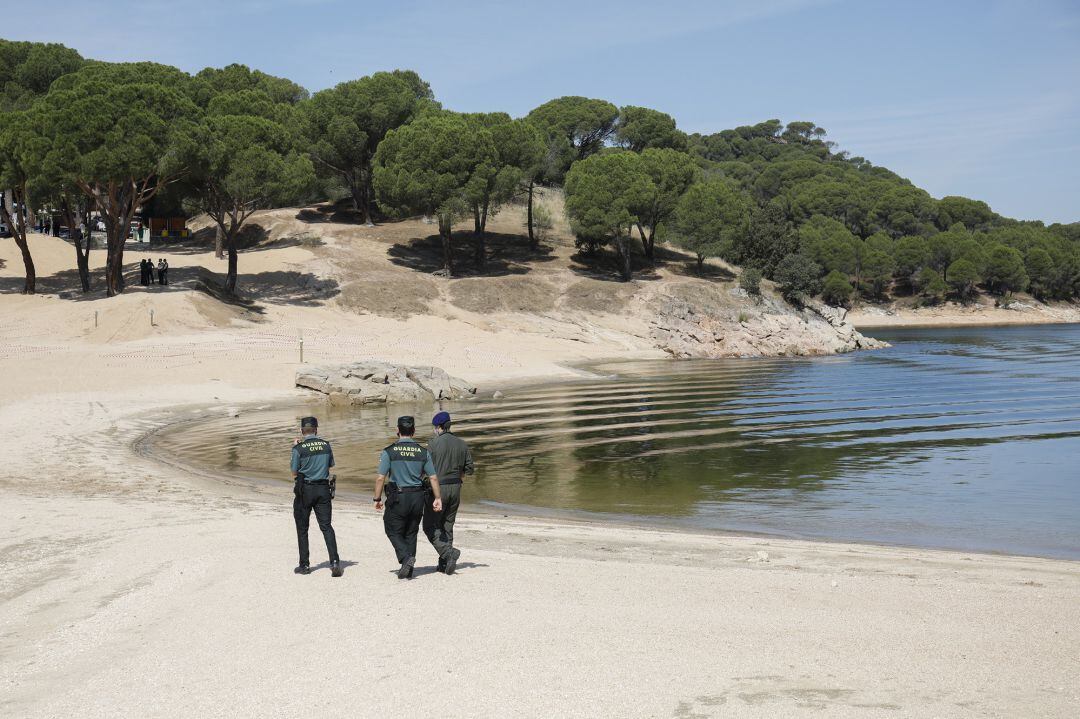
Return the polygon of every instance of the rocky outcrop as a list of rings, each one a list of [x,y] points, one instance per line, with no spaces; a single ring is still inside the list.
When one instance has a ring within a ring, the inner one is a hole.
[[[763,297],[755,304],[738,308],[713,306],[708,302],[695,302],[681,297],[667,297],[659,304],[650,335],[658,347],[678,358],[709,358],[763,356],[810,356],[849,352],[860,349],[875,349],[889,345],[861,334],[846,319],[846,311],[817,303],[798,311],[775,300]]]
[[[475,396],[476,388],[465,381],[451,376],[441,368],[426,366],[403,366],[377,362],[359,362],[339,366],[306,368],[296,371],[295,385],[324,393],[333,405],[389,404],[433,400],[456,400]]]

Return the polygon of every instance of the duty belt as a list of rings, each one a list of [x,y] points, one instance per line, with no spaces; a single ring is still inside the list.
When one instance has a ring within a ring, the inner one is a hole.
[[[422,492],[427,490],[424,486],[419,486],[401,487],[394,485],[397,491],[401,493],[409,493]]]
[[[329,479],[324,479],[322,480],[304,480],[306,485],[329,485]]]

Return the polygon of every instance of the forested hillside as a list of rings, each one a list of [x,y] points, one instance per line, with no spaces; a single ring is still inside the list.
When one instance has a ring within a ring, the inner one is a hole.
[[[221,250],[230,260],[224,290],[235,293],[241,229],[254,211],[327,199],[349,199],[359,222],[420,215],[436,218],[443,251],[443,274],[454,275],[463,232],[469,234],[475,271],[483,274],[488,253],[487,220],[509,201],[528,205],[526,232],[535,250],[550,219],[533,201],[537,186],[564,188],[566,213],[585,262],[628,281],[647,266],[665,261],[656,248],[665,242],[692,251],[700,264],[714,256],[743,267],[742,285],[754,293],[762,276],[774,280],[792,303],[820,294],[831,305],[912,295],[922,303],[969,299],[981,290],[1001,296],[1027,290],[1040,299],[1075,299],[1080,292],[1080,224],[1050,226],[1002,218],[981,201],[960,197],[933,198],[897,174],[840,150],[815,123],[772,120],[706,135],[687,135],[662,111],[580,97],[558,97],[515,119],[504,113],[457,113],[443,108],[426,82],[412,71],[379,72],[311,95],[297,84],[237,65],[191,74],[153,63],[117,64],[88,61],[63,46],[0,41],[0,187],[7,188],[0,216],[23,252],[27,293],[35,290],[33,259],[26,235],[39,215],[59,216],[70,229],[100,217],[108,230],[106,285],[109,295],[124,291],[124,246],[130,220],[140,211],[204,213],[216,223]],[[86,241],[72,237],[83,292],[91,290]]]

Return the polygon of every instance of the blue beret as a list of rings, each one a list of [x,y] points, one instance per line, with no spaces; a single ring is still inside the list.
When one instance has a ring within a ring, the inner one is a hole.
[[[434,416],[432,420],[432,426],[440,426],[447,423],[451,421],[451,417],[449,413],[444,411],[441,411]]]

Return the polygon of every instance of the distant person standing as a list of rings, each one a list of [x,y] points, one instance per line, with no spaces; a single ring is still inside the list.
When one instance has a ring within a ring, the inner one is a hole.
[[[166,264],[164,258],[159,258],[156,268],[157,272],[157,280],[159,285],[166,285]]]
[[[162,280],[162,284],[167,285],[169,284],[168,271],[169,273],[169,264],[167,258],[162,260],[163,265]]]
[[[140,280],[142,285],[147,286],[151,285],[153,269],[152,268],[152,264],[150,260],[144,258],[140,263]]]
[[[304,417],[301,421],[302,438],[293,446],[290,467],[295,481],[294,492],[294,517],[298,538],[299,564],[293,572],[306,575],[310,573],[310,561],[308,535],[311,513],[314,512],[327,547],[332,577],[342,576],[335,534],[331,524],[332,510],[332,493],[330,485],[330,469],[335,465],[332,449],[328,441],[318,436],[318,422],[316,417]]]
[[[415,440],[415,419],[409,415],[397,419],[397,441],[383,450],[380,457],[373,500],[377,511],[383,511],[382,493],[385,485],[387,495],[384,516],[384,530],[394,548],[400,566],[397,575],[399,579],[412,579],[415,562],[417,538],[424,513],[426,489],[423,483],[425,476],[429,479],[434,498],[433,511],[441,511],[442,505],[439,482],[428,451]]]
[[[451,415],[443,410],[433,417],[434,436],[428,441],[428,448],[440,485],[442,501],[441,511],[436,510],[430,500],[426,505],[423,520],[423,531],[439,556],[438,570],[448,575],[454,574],[461,552],[454,545],[454,526],[460,502],[460,493],[464,475],[473,475],[475,466],[467,443],[451,432]]]

